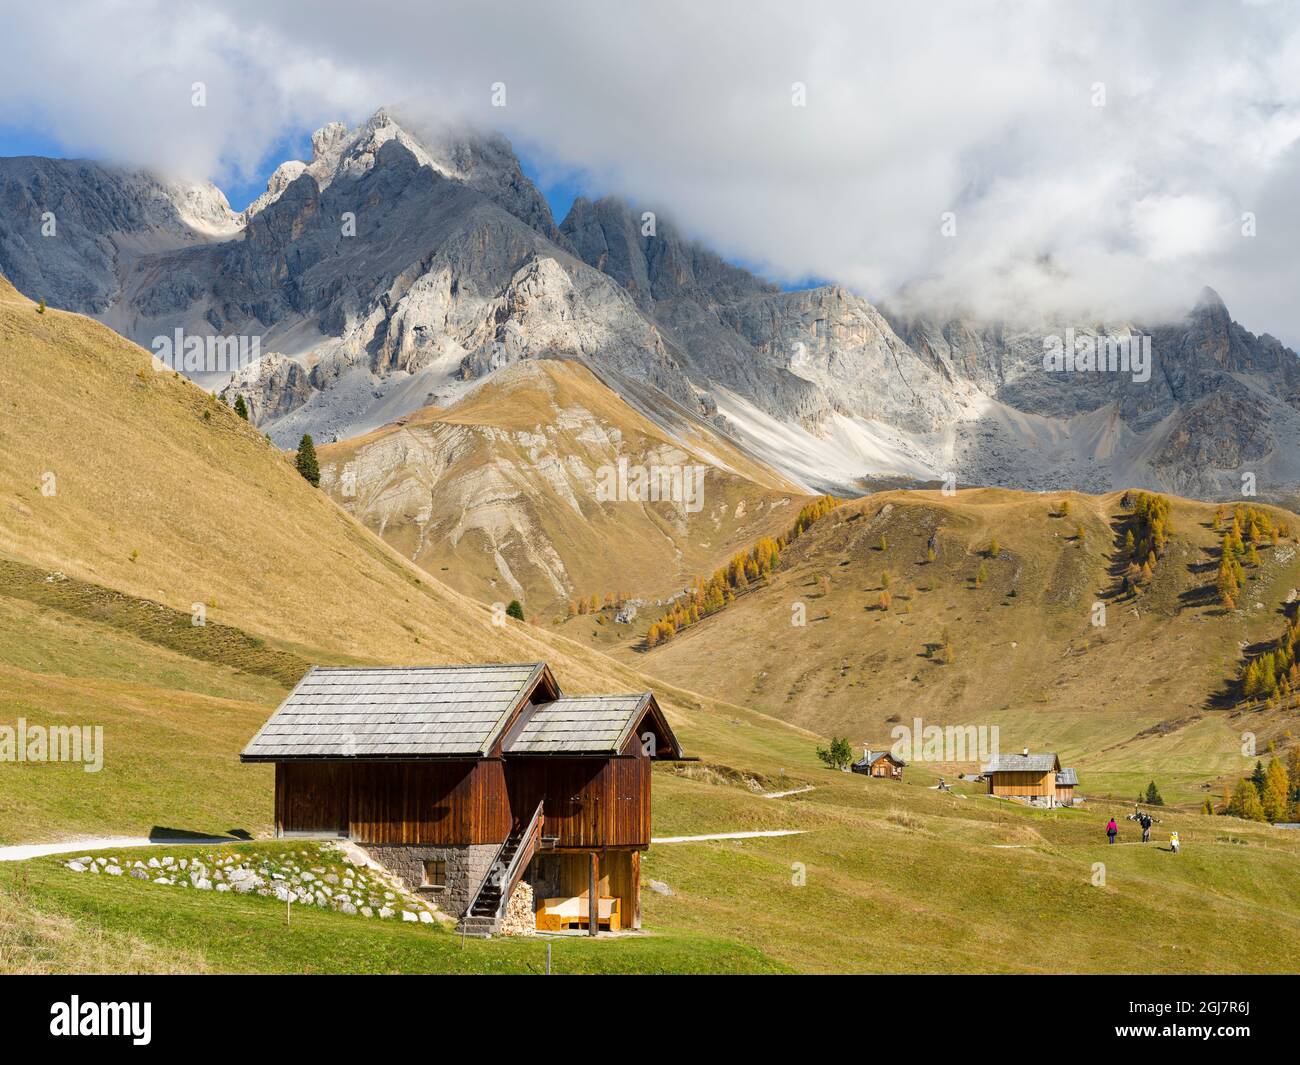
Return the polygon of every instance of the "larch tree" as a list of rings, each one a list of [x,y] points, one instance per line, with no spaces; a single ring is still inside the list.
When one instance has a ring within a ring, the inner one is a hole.
[[[1266,818],[1263,806],[1258,791],[1249,779],[1242,779],[1234,791],[1228,806],[1228,813],[1243,819],[1264,822]]]

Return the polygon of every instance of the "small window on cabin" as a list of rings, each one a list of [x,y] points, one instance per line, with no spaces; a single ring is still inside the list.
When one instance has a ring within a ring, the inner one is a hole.
[[[425,860],[423,864],[423,877],[422,886],[428,888],[442,888],[446,886],[446,861],[441,859]]]

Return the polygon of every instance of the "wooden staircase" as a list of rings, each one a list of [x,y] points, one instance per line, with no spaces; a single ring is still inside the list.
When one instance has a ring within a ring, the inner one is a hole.
[[[501,846],[489,870],[465,913],[458,923],[458,930],[468,935],[489,936],[498,931],[511,895],[541,844],[541,830],[544,822],[543,805],[540,801],[529,822],[516,824]]]

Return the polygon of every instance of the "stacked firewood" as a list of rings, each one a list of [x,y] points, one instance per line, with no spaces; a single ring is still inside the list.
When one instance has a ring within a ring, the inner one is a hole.
[[[530,936],[535,934],[534,898],[531,885],[521,880],[514,889],[507,904],[500,931],[504,936]]]

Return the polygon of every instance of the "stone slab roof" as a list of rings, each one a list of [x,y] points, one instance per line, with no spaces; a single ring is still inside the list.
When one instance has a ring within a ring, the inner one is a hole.
[[[481,756],[492,746],[512,710],[528,696],[545,668],[544,663],[394,668],[312,668],[243,751],[242,758],[249,761],[303,758]]]

